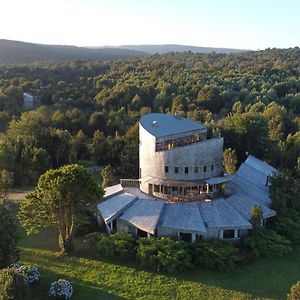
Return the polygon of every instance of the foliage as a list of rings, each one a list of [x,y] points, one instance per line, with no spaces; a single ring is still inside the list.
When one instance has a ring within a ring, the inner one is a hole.
[[[96,252],[105,257],[121,257],[127,259],[132,259],[135,257],[136,247],[136,238],[133,234],[127,233],[118,232],[108,236],[109,235],[98,233],[93,233],[86,236],[87,241],[96,251]]]
[[[233,244],[229,242],[216,239],[205,241],[200,241],[195,244],[193,252],[193,258],[195,265],[205,268],[210,269],[222,271],[226,271],[232,269],[240,259],[238,254],[238,250]]]
[[[142,238],[138,240],[137,257],[142,267],[148,268],[154,270],[158,272],[165,272],[173,274],[181,272],[192,267],[192,263],[191,254],[187,244],[182,241],[174,240],[168,237],[163,237],[159,239],[153,238]]]
[[[292,249],[290,245],[290,241],[278,234],[274,231],[269,229],[264,229],[256,232],[251,236],[247,237],[244,241],[244,245],[257,257],[268,256],[283,256],[291,252]]]
[[[292,209],[288,209],[284,214],[277,214],[270,226],[272,230],[285,237],[294,243],[300,243],[300,216],[298,212]]]
[[[290,292],[288,295],[287,300],[299,300],[300,298],[300,281],[297,282],[291,287]]]
[[[236,170],[236,166],[238,162],[235,149],[228,148],[224,150],[223,157],[223,162],[225,171],[229,174],[232,175],[234,174]]]
[[[0,300],[12,300],[10,299],[19,300],[23,300],[28,299],[29,291],[28,286],[24,278],[19,272],[12,268],[8,268],[4,269],[0,269]]]
[[[13,173],[8,171],[4,169],[2,170],[0,170],[0,200],[3,196],[4,199],[7,199],[9,191],[12,187],[13,185]]]
[[[40,273],[37,267],[28,265],[21,265],[16,263],[16,264],[11,265],[11,268],[15,269],[18,272],[23,276],[25,281],[29,284],[31,284],[40,280]]]
[[[19,255],[19,251],[17,245],[19,238],[17,220],[13,213],[12,213],[8,203],[4,202],[0,200],[0,268],[7,267],[18,259]]]
[[[18,215],[22,225],[27,230],[28,234],[35,233],[41,228],[46,227],[51,227],[55,228],[59,236],[59,244],[62,252],[68,253],[71,249],[71,245],[75,230],[76,219],[80,214],[88,205],[93,206],[100,200],[103,193],[91,176],[83,167],[75,164],[76,165],[67,165],[55,170],[50,170],[40,177],[35,191],[27,195],[26,199],[22,204]]]
[[[107,165],[107,166],[103,168],[101,172],[102,180],[102,184],[104,188],[105,188],[111,185],[112,183],[112,179],[113,173],[112,169],[110,165]]]
[[[263,215],[263,213],[261,207],[256,205],[251,208],[251,214],[250,212],[251,217],[251,221],[253,229],[253,231],[256,231],[260,229],[262,225]]]
[[[73,288],[70,282],[64,279],[60,279],[57,281],[52,282],[50,287],[49,294],[50,297],[54,297],[66,299],[70,299],[72,297],[73,293]]]

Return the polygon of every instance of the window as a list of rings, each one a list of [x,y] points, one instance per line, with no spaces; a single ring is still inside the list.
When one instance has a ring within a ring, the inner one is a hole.
[[[212,163],[211,167],[211,171],[214,171],[214,165]]]
[[[157,185],[154,185],[154,191],[155,193],[159,193],[159,187],[161,186]]]
[[[198,173],[198,167],[196,165],[194,168],[194,173]]]
[[[207,170],[207,166],[204,166],[203,168],[203,172],[206,172]]]
[[[168,173],[169,169],[168,165],[167,167],[166,165],[164,168],[165,173]]]
[[[223,230],[223,239],[233,239],[235,236],[235,230]]]
[[[179,168],[178,167],[174,167],[174,173],[177,174],[179,173]]]
[[[182,240],[186,242],[192,242],[192,234],[188,233],[185,233],[179,232],[179,236],[180,240]]]
[[[188,174],[189,172],[189,168],[187,167],[185,167],[185,174]]]

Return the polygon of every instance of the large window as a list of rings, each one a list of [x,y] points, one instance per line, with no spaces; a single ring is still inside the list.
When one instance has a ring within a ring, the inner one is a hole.
[[[207,170],[207,166],[204,166],[203,168],[203,172],[206,172]]]
[[[235,236],[235,230],[223,230],[223,239],[233,239]]]
[[[185,174],[188,174],[189,172],[189,168],[187,167],[185,167]]]
[[[194,169],[194,173],[198,173],[199,169],[198,170],[198,166],[195,166]]]
[[[165,173],[168,173],[169,169],[168,165],[167,167],[166,165],[164,168]]]
[[[174,173],[177,174],[179,173],[179,168],[178,167],[174,167]]]
[[[211,171],[214,171],[214,165],[212,163],[211,167]]]

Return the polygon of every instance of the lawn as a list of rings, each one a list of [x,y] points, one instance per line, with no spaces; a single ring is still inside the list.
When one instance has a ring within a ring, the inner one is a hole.
[[[31,237],[24,236],[21,241],[21,262],[38,266],[42,273],[42,283],[34,289],[34,299],[48,299],[47,294],[50,282],[59,278],[64,278],[70,280],[74,288],[74,300],[79,299],[91,300],[104,299],[226,299],[247,299],[260,298],[285,299],[290,286],[300,278],[300,247],[296,248],[287,258],[263,260],[246,267],[239,267],[234,271],[223,273],[200,270],[191,271],[175,276],[155,273],[140,269],[136,264],[102,259],[92,259],[91,252],[82,240],[77,240],[75,245],[77,250],[73,256],[67,257],[59,257],[55,234],[48,230]]]

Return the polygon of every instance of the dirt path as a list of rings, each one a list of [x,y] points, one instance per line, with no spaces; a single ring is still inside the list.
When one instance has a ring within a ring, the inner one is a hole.
[[[9,200],[16,201],[24,200],[26,195],[34,190],[34,187],[27,187],[23,188],[20,188],[12,189],[8,196]]]

